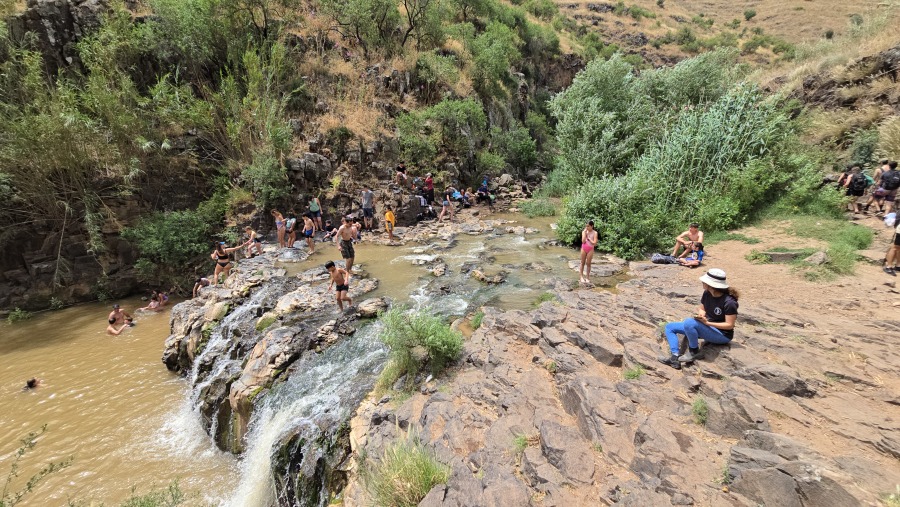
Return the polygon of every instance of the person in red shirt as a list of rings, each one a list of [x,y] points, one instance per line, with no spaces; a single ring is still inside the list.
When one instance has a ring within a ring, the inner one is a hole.
[[[425,180],[426,199],[428,206],[432,204],[434,200],[434,185],[432,175],[431,173],[427,173]]]

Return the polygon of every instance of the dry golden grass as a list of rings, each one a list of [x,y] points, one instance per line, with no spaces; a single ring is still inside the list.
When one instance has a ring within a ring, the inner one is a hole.
[[[886,114],[881,105],[872,104],[855,110],[843,109],[835,111],[815,110],[810,113],[810,128],[807,134],[807,140],[816,144],[827,142],[837,141],[845,137],[845,135],[859,129],[866,129],[878,123]]]

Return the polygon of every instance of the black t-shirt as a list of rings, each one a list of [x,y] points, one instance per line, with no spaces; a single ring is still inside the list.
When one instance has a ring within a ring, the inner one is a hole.
[[[396,167],[396,171],[398,172],[405,173],[406,170],[405,166],[397,165]]]
[[[719,297],[715,297],[708,291],[704,291],[701,300],[701,304],[705,309],[707,321],[715,323],[725,323],[725,315],[737,315],[738,311],[738,301],[726,292]],[[733,330],[720,330],[727,339],[733,339]]]
[[[329,225],[325,225],[324,230],[329,233],[335,230],[335,228],[333,225],[327,224]]]

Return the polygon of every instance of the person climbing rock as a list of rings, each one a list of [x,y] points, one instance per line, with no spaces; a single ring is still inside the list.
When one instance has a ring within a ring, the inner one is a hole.
[[[248,235],[246,258],[253,258],[252,251],[254,249],[256,249],[257,253],[261,255],[263,252],[261,246],[261,241],[258,236],[256,232],[249,226],[245,227],[245,231]]]
[[[239,250],[248,244],[247,243],[231,248],[225,248],[225,242],[218,242],[215,246],[215,251],[209,256],[216,261],[216,264],[212,286],[216,286],[218,284],[220,274],[224,274],[224,277],[227,281],[232,265],[230,258],[230,253]]]
[[[406,181],[408,178],[406,172],[405,163],[402,161],[398,163],[395,169],[396,174],[395,183],[399,187],[401,184],[401,178]]]
[[[200,277],[195,280],[195,284],[193,290],[193,297],[197,297],[199,291],[202,287],[206,287],[211,284],[210,280],[204,277]]]
[[[716,344],[727,344],[732,340],[738,311],[739,292],[727,284],[725,271],[719,269],[711,269],[700,278],[704,289],[697,315],[682,322],[670,323],[665,326],[665,332],[671,351],[671,357],[659,357],[658,361],[675,369],[681,369],[681,362],[691,362],[703,357],[703,353],[699,346],[699,339]],[[679,335],[687,336],[689,350],[680,356]]]

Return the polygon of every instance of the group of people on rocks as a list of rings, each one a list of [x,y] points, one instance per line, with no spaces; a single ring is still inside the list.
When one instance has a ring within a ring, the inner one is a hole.
[[[900,170],[897,169],[898,163],[884,158],[871,177],[864,173],[859,166],[848,166],[846,171],[839,177],[837,184],[838,189],[845,191],[845,196],[849,198],[854,214],[868,214],[874,205],[875,216],[885,217],[885,225],[894,228],[894,232],[890,247],[886,253],[882,268],[884,272],[892,276],[896,276],[897,265],[900,261],[900,220],[897,220],[897,211],[892,211],[900,186]],[[869,199],[862,205],[858,202],[865,196],[870,191]]]

